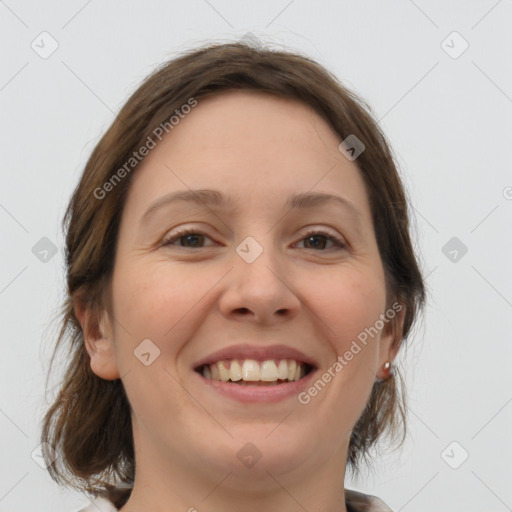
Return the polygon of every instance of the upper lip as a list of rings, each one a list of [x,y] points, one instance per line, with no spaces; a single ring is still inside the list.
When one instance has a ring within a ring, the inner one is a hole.
[[[221,360],[232,359],[251,359],[261,361],[273,359],[292,359],[309,365],[315,368],[318,366],[314,359],[295,348],[284,345],[261,346],[244,344],[234,345],[221,349],[206,356],[195,362],[193,366],[195,370],[206,364],[213,364]]]

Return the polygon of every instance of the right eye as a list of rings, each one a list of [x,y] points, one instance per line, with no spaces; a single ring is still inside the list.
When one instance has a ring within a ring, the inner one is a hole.
[[[209,238],[204,234],[197,230],[188,228],[190,229],[185,229],[179,230],[170,236],[163,240],[161,246],[173,246],[175,241],[181,240],[182,242],[178,247],[191,248],[203,248],[199,245],[205,238]],[[187,243],[191,243],[193,245],[187,245]]]

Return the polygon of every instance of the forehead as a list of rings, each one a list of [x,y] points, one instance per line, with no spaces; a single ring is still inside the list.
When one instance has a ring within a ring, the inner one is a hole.
[[[198,100],[198,104],[189,115],[185,116],[164,141],[184,148],[234,145],[228,140],[236,137],[236,144],[241,150],[253,153],[271,153],[281,146],[305,144],[303,150],[314,149],[330,152],[337,147],[339,137],[312,108],[301,102],[258,91],[235,91],[229,90]],[[265,147],[256,145],[265,141]],[[188,137],[192,131],[196,137]]]
[[[131,209],[135,208],[139,217],[154,200],[171,191],[193,189],[218,189],[234,199],[239,207],[252,205],[269,206],[282,199],[283,204],[291,194],[308,192],[335,193],[348,197],[363,210],[369,211],[364,185],[357,165],[344,157],[337,148],[341,139],[320,115],[303,103],[261,92],[243,91],[227,91],[207,98],[198,100],[198,104],[159,142],[138,167],[132,182],[128,200]]]

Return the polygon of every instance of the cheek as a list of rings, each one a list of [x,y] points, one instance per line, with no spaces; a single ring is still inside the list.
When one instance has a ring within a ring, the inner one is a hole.
[[[355,421],[361,412],[375,380],[376,363],[379,351],[380,331],[371,330],[385,309],[386,295],[383,275],[376,266],[361,268],[347,267],[318,283],[310,292],[311,306],[321,320],[319,328],[332,349],[332,358],[319,376],[320,380],[324,376],[328,382],[325,386],[328,390],[319,401],[319,407],[325,407],[325,413],[336,411],[335,415],[339,423],[345,425]],[[324,389],[322,385],[318,389]]]
[[[386,297],[384,280],[382,274],[374,268],[365,268],[345,267],[338,272],[329,274],[313,290],[310,284],[308,294],[314,308],[319,314],[324,324],[327,334],[338,354],[342,354],[358,336],[377,321],[380,314],[384,312]]]
[[[197,328],[198,322],[191,320],[202,299],[218,280],[218,273],[205,271],[200,273],[193,269],[176,263],[156,262],[147,261],[142,264],[118,264],[113,279],[113,291],[114,315],[116,322],[116,339],[118,347],[118,355],[129,368],[133,356],[133,352],[143,340],[148,339],[157,345],[162,355],[175,354],[188,339],[193,336],[193,330]]]
[[[148,426],[153,422],[159,422],[168,403],[173,403],[173,413],[186,415],[192,405],[178,382],[174,361],[181,350],[193,336],[199,324],[193,317],[199,310],[199,302],[218,279],[218,276],[185,269],[184,266],[162,262],[146,262],[142,264],[119,263],[113,277],[113,296],[115,324],[116,358],[119,369],[127,395],[140,423]],[[150,354],[146,359],[147,366],[143,360],[146,353]]]

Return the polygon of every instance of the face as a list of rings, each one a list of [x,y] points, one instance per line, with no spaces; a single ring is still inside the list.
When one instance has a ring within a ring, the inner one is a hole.
[[[103,338],[87,341],[93,371],[105,379],[121,378],[131,405],[136,452],[142,465],[146,459],[161,470],[191,469],[206,478],[232,471],[232,479],[247,486],[260,484],[267,471],[285,478],[304,477],[324,467],[344,471],[350,433],[361,413],[382,365],[396,355],[396,320],[381,322],[388,309],[383,268],[374,234],[368,198],[357,164],[348,160],[337,150],[341,140],[320,117],[304,104],[255,92],[231,92],[204,99],[152,150],[135,173],[123,211],[111,286],[112,314],[102,326]],[[197,366],[217,351],[226,349],[225,365],[229,370],[233,360],[261,360],[297,359],[309,373],[293,383],[221,383],[204,377]],[[171,193],[214,189],[226,199],[224,205],[202,192],[199,202],[184,198],[161,203]],[[330,194],[342,200],[305,199],[289,203],[288,198],[301,194]],[[243,456],[259,454],[262,462],[251,467]],[[378,334],[361,335],[377,325]],[[241,344],[241,351],[228,351]]]

